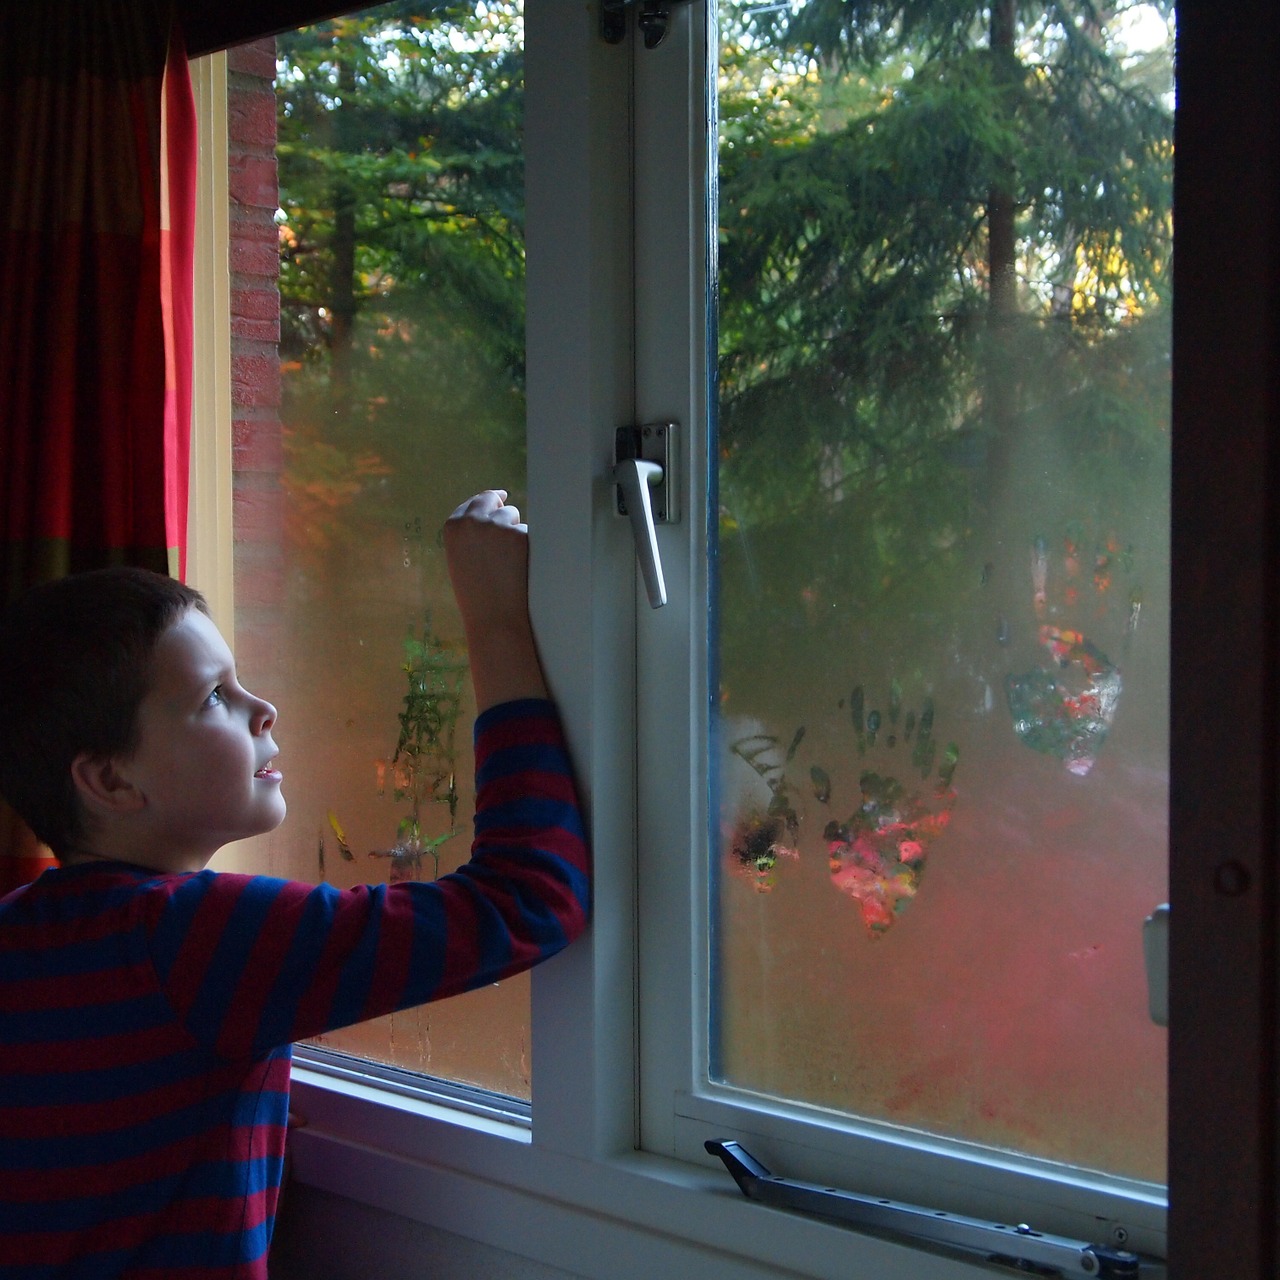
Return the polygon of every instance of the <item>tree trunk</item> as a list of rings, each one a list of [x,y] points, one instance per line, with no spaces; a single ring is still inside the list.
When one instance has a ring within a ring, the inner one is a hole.
[[[1015,320],[1017,315],[1014,174],[1010,166],[989,189],[987,200],[989,294],[988,305],[988,341],[986,357],[984,405],[989,444],[987,490],[989,496],[1004,489],[1014,433],[1018,393]],[[990,50],[995,68],[995,83],[1007,110],[1013,109],[1011,98],[1017,87],[1019,72],[1015,49],[1016,0],[993,0],[990,22]]]
[[[351,368],[357,300],[356,279],[356,221],[357,193],[351,180],[344,174],[335,179],[332,195],[334,219],[331,249],[330,312],[330,387],[335,417],[344,424],[349,418],[352,396],[352,377]],[[334,47],[338,63],[338,94],[341,101],[335,112],[334,130],[338,154],[347,155],[352,149],[350,120],[357,91],[355,68],[350,55],[344,56],[341,48]]]
[[[330,388],[336,414],[345,421],[351,406],[351,364],[354,324],[357,309],[355,290],[355,258],[356,240],[355,195],[347,182],[336,183],[333,195],[334,217],[332,252],[332,279],[330,283]]]

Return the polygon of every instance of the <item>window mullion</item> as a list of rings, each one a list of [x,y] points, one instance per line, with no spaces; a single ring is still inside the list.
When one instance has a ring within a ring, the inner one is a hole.
[[[528,466],[532,609],[548,679],[562,708],[587,808],[595,860],[593,927],[588,938],[533,974],[532,1087],[534,1144],[586,1158],[634,1147],[634,966],[633,681],[633,561],[627,524],[616,517],[608,478],[614,430],[632,414],[629,171],[629,51],[598,39],[591,9],[531,4],[526,13],[526,126]]]
[[[690,1089],[705,1057],[706,947],[699,921],[706,918],[707,744],[706,688],[707,512],[708,122],[707,7],[696,5],[673,9],[666,37],[654,50],[635,40],[636,116],[635,198],[636,220],[636,379],[639,422],[677,421],[680,520],[657,531],[670,600],[658,611],[641,604],[638,626],[639,841],[640,845],[642,1146],[669,1155],[676,1149],[672,1100]]]

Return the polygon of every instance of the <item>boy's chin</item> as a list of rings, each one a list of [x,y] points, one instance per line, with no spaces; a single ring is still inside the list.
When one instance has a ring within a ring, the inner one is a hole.
[[[273,804],[262,812],[259,821],[253,824],[253,828],[239,839],[250,838],[267,834],[279,828],[285,819],[287,812],[287,805],[283,796],[277,793]]]

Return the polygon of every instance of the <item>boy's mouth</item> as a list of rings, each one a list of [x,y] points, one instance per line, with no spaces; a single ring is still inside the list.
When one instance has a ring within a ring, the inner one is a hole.
[[[266,780],[278,780],[282,775],[274,768],[274,757],[255,772],[254,777]]]

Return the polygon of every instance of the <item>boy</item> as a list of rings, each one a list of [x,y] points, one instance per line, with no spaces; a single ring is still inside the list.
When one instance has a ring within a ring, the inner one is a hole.
[[[487,491],[462,504],[445,525],[445,551],[466,632],[476,700],[477,833],[470,863],[437,881],[350,889],[208,872],[205,864],[222,843],[273,829],[286,813],[274,735],[275,709],[239,685],[230,653],[196,592],[141,570],[106,570],[64,579],[31,592],[0,625],[0,791],[59,856],[61,866],[0,901],[0,1278],[263,1279],[282,1170],[292,1040],[495,981],[552,955],[585,927],[590,874],[582,824],[557,717],[543,681],[527,613],[527,535],[503,491]]]

